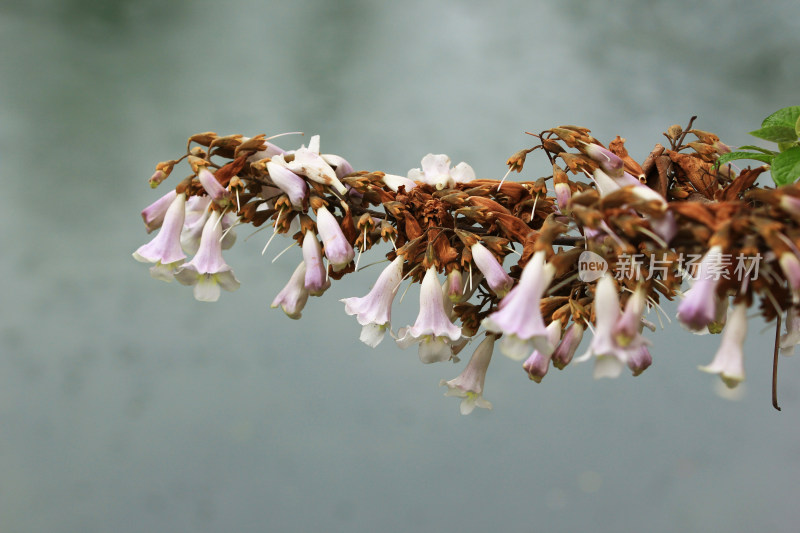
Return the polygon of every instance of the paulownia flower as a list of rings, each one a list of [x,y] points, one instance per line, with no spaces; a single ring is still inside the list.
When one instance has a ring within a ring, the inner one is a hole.
[[[401,255],[394,260],[384,269],[368,294],[362,298],[353,297],[340,300],[345,304],[345,310],[348,315],[355,315],[362,328],[360,340],[371,347],[375,347],[383,340],[386,331],[390,326],[392,303],[401,281],[404,261]]]
[[[505,296],[514,284],[514,280],[506,273],[501,264],[492,253],[484,246],[480,242],[476,242],[471,248],[472,257],[475,264],[483,274],[491,290],[501,297]]]
[[[285,167],[282,156],[274,156],[271,161],[267,162],[266,167],[270,178],[275,185],[288,196],[290,202],[295,209],[302,210],[304,201],[308,193],[308,185],[304,179]]]
[[[330,282],[327,278],[327,273],[322,260],[322,250],[318,240],[312,231],[306,231],[303,241],[302,248],[303,259],[306,266],[306,270],[304,280],[304,286],[312,296],[320,296],[331,286]]]
[[[240,285],[231,268],[222,257],[221,248],[222,225],[219,211],[213,211],[204,226],[198,250],[193,259],[176,270],[175,277],[181,284],[194,286],[194,295],[197,300],[211,302],[217,301],[220,295],[220,288],[230,291],[236,291]]]
[[[523,363],[523,368],[527,373],[530,379],[540,384],[542,379],[548,372],[552,354],[547,354],[535,349],[530,357]],[[558,346],[561,335],[561,320],[555,320],[547,326],[547,339],[551,346]]]
[[[718,374],[727,387],[734,388],[745,379],[743,360],[743,347],[747,330],[747,304],[743,302],[734,305],[733,309],[729,314],[726,326],[723,330],[720,346],[713,360],[709,365],[699,367],[700,370],[711,373]]]
[[[554,352],[551,359],[554,366],[560,370],[566,367],[571,361],[583,338],[584,328],[580,323],[574,323],[568,327],[563,337]]]
[[[145,225],[147,233],[150,233],[154,230],[160,228],[164,220],[164,218],[169,207],[177,195],[176,191],[173,189],[154,202],[154,203],[142,210],[141,215]]]
[[[460,405],[460,411],[463,416],[469,414],[477,407],[492,409],[492,404],[483,398],[483,390],[486,373],[491,360],[493,349],[497,336],[488,334],[485,339],[479,344],[466,367],[459,376],[449,381],[440,380],[440,386],[446,385],[448,389],[444,396],[454,396],[463,398]]]
[[[306,268],[305,264],[302,260],[294,271],[287,284],[279,293],[271,303],[271,308],[281,307],[284,312],[291,318],[296,320],[301,318],[302,311],[309,297],[309,293],[305,286],[305,276]]]
[[[354,251],[352,247],[345,237],[339,224],[335,217],[329,212],[324,205],[317,210],[317,229],[323,242],[325,255],[332,266],[334,271],[339,271],[345,268],[353,259],[355,255]]]
[[[140,247],[132,254],[137,261],[143,262],[156,263],[150,270],[152,277],[168,282],[174,279],[173,270],[186,260],[186,256],[181,248],[180,239],[185,214],[186,194],[178,194],[169,205],[159,232],[150,242]]]
[[[415,343],[419,343],[419,358],[424,363],[430,363],[450,360],[452,356],[450,344],[457,341],[461,338],[461,328],[452,323],[445,310],[442,289],[437,279],[436,268],[430,267],[426,272],[420,288],[420,310],[414,325],[400,330],[397,342],[401,348],[405,348]]]
[[[417,181],[421,181],[440,190],[446,188],[452,187],[457,183],[464,183],[475,180],[475,173],[471,166],[463,162],[450,169],[451,159],[444,154],[427,154],[421,161],[422,168],[411,169],[408,173],[408,178]]]
[[[549,355],[553,349],[547,339],[547,334],[540,308],[540,300],[555,272],[555,267],[546,263],[544,250],[535,253],[523,270],[518,284],[500,302],[499,309],[484,319],[483,324],[488,331],[504,334],[500,344],[501,352],[512,359],[520,361],[532,353],[534,348]]]
[[[717,301],[716,290],[720,277],[714,272],[722,262],[722,246],[716,245],[711,247],[702,259],[698,267],[698,275],[692,286],[685,294],[678,307],[677,317],[680,322],[692,331],[700,331],[714,321],[716,315]]]

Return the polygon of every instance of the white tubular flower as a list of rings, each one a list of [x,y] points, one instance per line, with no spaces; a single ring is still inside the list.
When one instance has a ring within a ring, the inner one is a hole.
[[[327,277],[327,273],[322,260],[322,250],[318,240],[312,231],[306,231],[303,241],[302,248],[302,253],[306,269],[304,280],[304,286],[312,296],[320,296],[329,288],[331,284]]]
[[[624,163],[622,159],[609,150],[599,145],[591,143],[584,143],[583,150],[588,156],[598,163],[603,172],[613,178],[619,178],[623,176],[624,170]]]
[[[417,183],[411,179],[397,175],[385,174],[383,178],[383,182],[388,188],[394,192],[398,192],[401,186],[405,188],[406,193],[418,185]]]
[[[142,210],[141,215],[145,225],[147,233],[150,233],[154,230],[160,228],[164,220],[164,218],[169,207],[177,195],[176,191],[173,189],[154,202],[154,203]]]
[[[457,183],[466,183],[475,179],[475,173],[471,166],[463,162],[459,163],[451,171],[450,166],[451,160],[446,154],[427,154],[421,161],[422,168],[411,169],[408,173],[408,178],[417,181],[421,181],[440,190],[446,188],[452,187]]]
[[[477,242],[471,246],[472,257],[475,264],[485,277],[490,289],[500,297],[505,296],[514,284],[514,280],[506,273],[501,264],[496,258],[493,253],[479,242]]]
[[[627,364],[629,368],[632,372],[634,377],[639,375],[652,364],[652,357],[647,346],[642,345],[637,349],[631,351]]]
[[[200,168],[197,175],[200,182],[206,192],[213,202],[221,207],[227,207],[230,203],[230,192],[220,184],[215,175],[205,168]]]
[[[464,295],[464,282],[462,272],[457,269],[453,269],[447,276],[445,284],[445,294],[450,302],[454,304],[462,302]]]
[[[352,247],[345,237],[339,224],[335,217],[329,212],[324,205],[317,210],[317,229],[323,242],[325,255],[328,259],[332,266],[334,271],[339,271],[345,268],[353,259],[355,255],[354,251]]]
[[[642,315],[644,311],[646,303],[646,295],[643,287],[639,286],[636,290],[629,298],[626,304],[624,311],[613,328],[613,339],[617,346],[627,349],[631,349],[640,346],[645,342],[640,333],[642,326]]]
[[[271,308],[277,308],[279,305],[285,313],[291,318],[296,320],[301,318],[302,311],[309,297],[309,293],[305,286],[305,276],[306,268],[305,263],[302,261],[295,270],[287,284],[279,293],[275,298],[271,304]]]
[[[614,330],[620,316],[619,300],[615,283],[613,279],[609,274],[605,274],[597,283],[595,291],[594,308],[596,319],[596,329],[589,348],[587,352],[575,361],[580,362],[589,360],[592,356],[596,357],[594,373],[594,378],[609,377],[618,377],[628,360],[628,352],[619,346],[615,339]]]
[[[743,361],[744,357],[743,348],[747,330],[747,304],[743,302],[735,305],[729,315],[726,326],[723,330],[721,344],[712,362],[708,365],[698,367],[702,371],[720,375],[722,380],[728,388],[734,388],[745,379]]]
[[[543,353],[538,350],[534,350],[530,357],[523,363],[523,368],[526,372],[531,380],[540,383],[542,379],[548,372],[552,354]],[[547,326],[547,339],[551,346],[558,346],[561,336],[561,320],[555,320]]]
[[[423,279],[420,290],[420,311],[414,325],[400,330],[397,342],[401,348],[405,348],[415,343],[419,343],[419,358],[424,364],[450,360],[452,356],[450,344],[457,341],[461,338],[461,328],[453,324],[446,314],[442,289],[438,281],[435,267],[429,267]]]
[[[286,163],[286,167],[297,174],[302,175],[315,182],[332,187],[341,194],[347,194],[347,188],[343,185],[330,165],[317,153],[308,148],[302,147],[295,152],[293,161]]]
[[[286,193],[293,207],[298,210],[303,210],[303,203],[308,193],[308,184],[299,176],[284,166],[283,158],[280,155],[272,158],[266,165],[269,176],[273,183],[282,191]]]
[[[188,254],[193,255],[197,253],[199,247],[203,229],[211,213],[207,208],[212,203],[208,196],[202,197],[192,197],[187,203],[187,213],[180,239],[181,245],[184,251]],[[206,201],[201,204],[195,201],[193,206],[191,202],[192,198],[201,198]],[[198,209],[201,205],[205,207],[202,210]],[[192,209],[189,209],[191,204]]]
[[[322,159],[332,167],[334,168],[336,176],[340,179],[354,172],[353,168],[347,160],[340,156],[332,154],[321,154]]]
[[[553,348],[547,340],[547,333],[540,310],[540,300],[555,272],[555,267],[546,263],[544,250],[535,253],[523,270],[518,284],[503,299],[500,303],[499,309],[484,319],[483,324],[488,331],[504,335],[500,345],[501,352],[512,359],[520,361],[532,353],[534,348],[548,355],[552,353]]]
[[[790,251],[783,252],[779,260],[779,264],[792,291],[793,303],[797,303],[800,302],[800,260],[796,254]]]
[[[693,331],[701,331],[715,320],[717,305],[716,289],[719,282],[719,276],[714,272],[722,262],[722,247],[717,245],[711,247],[699,264],[697,279],[693,282],[692,286],[685,294],[678,307],[677,318],[684,326]]]
[[[220,295],[220,288],[230,291],[236,291],[240,285],[231,268],[225,261],[221,252],[221,244],[222,226],[219,211],[213,211],[204,226],[199,247],[197,253],[193,259],[176,270],[175,277],[181,284],[194,286],[194,295],[197,300],[211,302],[217,301]]]
[[[392,303],[401,282],[404,260],[400,255],[384,269],[368,294],[362,298],[354,297],[339,300],[345,304],[345,310],[348,315],[355,315],[358,322],[362,327],[360,340],[371,347],[375,347],[383,340],[386,331],[390,326]]]
[[[466,367],[459,376],[449,381],[441,380],[440,386],[446,385],[448,389],[444,396],[455,396],[461,398],[460,411],[462,415],[468,415],[477,407],[492,409],[492,404],[483,398],[483,390],[486,373],[491,360],[493,349],[497,336],[488,334],[485,339],[479,344]]]
[[[156,263],[150,270],[152,277],[168,282],[174,279],[173,272],[176,267],[185,261],[186,256],[181,248],[180,239],[185,214],[186,194],[178,194],[172,201],[166,213],[159,233],[147,244],[141,246],[133,254],[134,259],[141,262]]]

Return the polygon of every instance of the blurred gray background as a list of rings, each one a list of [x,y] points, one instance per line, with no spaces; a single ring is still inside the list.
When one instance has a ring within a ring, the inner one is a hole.
[[[0,202],[0,532],[518,531],[797,531],[800,469],[800,361],[781,359],[781,414],[770,408],[771,332],[753,318],[747,342],[747,381],[736,402],[719,397],[717,379],[695,369],[711,360],[719,338],[692,336],[674,323],[653,336],[655,365],[639,378],[593,381],[589,364],[554,370],[537,386],[516,364],[498,354],[488,373],[485,395],[496,408],[465,417],[437,384],[460,373],[461,365],[422,366],[413,350],[403,352],[387,341],[374,351],[357,341],[359,328],[337,299],[365,293],[379,271],[376,267],[342,281],[308,305],[300,322],[268,307],[298,261],[295,249],[274,264],[260,254],[266,235],[239,231],[239,243],[225,255],[243,286],[214,305],[195,302],[189,288],[157,281],[129,254],[147,240],[138,212],[160,195],[146,185],[155,163],[179,155],[189,134],[208,130],[249,135],[300,130],[322,136],[322,150],[347,157],[355,167],[403,174],[430,151],[471,163],[480,177],[500,178],[506,158],[532,141],[523,133],[570,122],[589,127],[601,141],[623,135],[633,156],[641,160],[669,125],[699,114],[696,127],[718,133],[732,146],[752,142],[745,133],[776,108],[799,103],[800,6],[794,1],[734,1],[504,2],[226,1],[41,0],[23,3],[5,0],[0,7]],[[396,327],[414,320],[415,288],[394,315]],[[547,169],[532,159],[522,177],[536,179]],[[289,149],[304,141],[296,136],[278,141]]]

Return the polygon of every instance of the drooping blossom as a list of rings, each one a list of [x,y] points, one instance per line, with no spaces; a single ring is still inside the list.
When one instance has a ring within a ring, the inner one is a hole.
[[[302,175],[315,182],[332,187],[341,194],[345,194],[347,189],[338,178],[335,171],[331,167],[318,153],[308,148],[302,147],[295,151],[293,160],[285,163],[287,168],[297,174]],[[277,159],[273,157],[273,162]]]
[[[463,301],[464,291],[464,282],[461,270],[455,268],[447,276],[445,284],[445,294],[450,302],[457,303]]]
[[[698,274],[691,287],[685,294],[678,307],[677,317],[680,322],[692,331],[698,331],[708,326],[715,319],[717,303],[716,289],[720,278],[718,270],[722,262],[722,246],[716,245],[711,247],[702,259],[698,267]]]
[[[786,333],[780,337],[780,347],[782,355],[787,356],[793,355],[795,350],[795,346],[800,343],[800,314],[795,307],[790,307],[786,312],[785,325]]]
[[[468,415],[477,407],[492,409],[492,404],[483,398],[483,391],[486,373],[491,360],[493,349],[497,336],[489,334],[479,345],[465,368],[459,376],[449,381],[441,380],[440,386],[446,385],[448,389],[444,396],[452,396],[463,398],[460,404],[460,411],[462,415]]]
[[[483,324],[488,331],[503,334],[500,344],[501,352],[512,359],[520,361],[532,353],[534,348],[549,355],[553,349],[547,339],[547,334],[540,308],[540,300],[555,272],[555,268],[545,262],[545,251],[537,251],[523,269],[519,282],[500,302],[499,309],[484,319]]]
[[[315,235],[312,231],[306,231],[302,245],[302,254],[306,269],[304,280],[304,286],[312,296],[320,296],[331,286],[330,282],[327,278],[327,273],[322,260],[322,250],[320,244]]]
[[[471,246],[472,257],[475,264],[484,276],[491,290],[500,297],[505,296],[514,284],[514,280],[507,274],[503,268],[501,263],[496,259],[495,255],[479,242],[477,242]]]
[[[450,344],[461,339],[461,328],[452,323],[445,310],[442,289],[437,279],[436,268],[430,267],[426,272],[420,288],[420,310],[414,325],[400,330],[397,342],[401,348],[405,348],[415,343],[419,343],[419,358],[424,363],[430,363],[450,360],[452,356]]]
[[[186,201],[186,215],[183,228],[180,239],[181,245],[183,249],[187,254],[192,255],[196,254],[199,247],[203,229],[211,213],[208,208],[212,202],[210,196],[193,196]]]
[[[328,210],[324,205],[317,210],[317,229],[323,242],[325,255],[332,266],[334,271],[339,271],[345,268],[353,259],[355,255],[353,248],[347,240],[337,220]]]
[[[747,331],[747,304],[743,302],[734,305],[728,316],[727,323],[722,333],[722,340],[713,360],[708,366],[699,366],[700,370],[714,374],[718,374],[727,387],[734,388],[745,379],[743,346]]]
[[[141,215],[145,225],[147,233],[150,233],[154,230],[160,228],[164,220],[167,211],[172,202],[177,197],[177,192],[173,189],[141,211]]]
[[[155,263],[150,272],[152,277],[168,282],[174,279],[173,270],[186,260],[186,255],[181,248],[180,239],[185,214],[186,194],[176,194],[165,214],[161,228],[156,236],[148,243],[139,247],[132,255],[137,261]]]
[[[345,305],[345,312],[349,315],[355,315],[358,322],[362,327],[360,340],[371,347],[375,347],[383,340],[385,333],[390,327],[392,303],[401,282],[404,261],[402,255],[393,260],[381,273],[367,296],[346,298],[341,300]]]
[[[275,185],[288,196],[290,202],[295,209],[299,210],[303,210],[303,204],[308,192],[308,185],[304,179],[285,167],[285,163],[283,164],[282,156],[275,156],[271,161],[267,162],[266,167],[270,178]]]
[[[450,169],[451,159],[444,154],[427,154],[421,161],[421,168],[411,169],[408,173],[408,178],[412,180],[423,182],[434,187],[439,190],[451,187],[458,183],[466,183],[475,180],[475,173],[471,166],[463,162]]]
[[[548,372],[552,353],[548,354],[535,349],[530,357],[523,363],[523,368],[526,372],[531,380],[540,383],[542,379]],[[561,320],[555,320],[547,326],[547,339],[551,346],[555,346],[559,344],[562,326]]]
[[[628,360],[627,365],[632,372],[634,376],[638,376],[652,364],[652,357],[647,346],[642,345],[631,351]]]
[[[794,252],[787,250],[780,255],[779,264],[786,280],[787,280],[792,291],[793,303],[797,303],[800,302],[800,260]]]
[[[178,268],[175,273],[175,277],[181,284],[194,286],[194,296],[199,301],[213,302],[218,300],[221,288],[227,291],[236,291],[240,285],[233,272],[222,256],[221,244],[222,228],[219,211],[213,211],[204,225],[199,247],[197,253],[191,261]]]
[[[305,264],[302,260],[294,271],[287,284],[277,295],[271,304],[271,308],[277,308],[279,305],[288,317],[296,320],[301,318],[302,311],[309,297],[309,293],[305,286],[305,276],[306,268]]]
[[[561,341],[556,348],[551,358],[553,365],[560,370],[563,370],[571,361],[583,338],[584,328],[580,323],[572,323],[567,329]]]

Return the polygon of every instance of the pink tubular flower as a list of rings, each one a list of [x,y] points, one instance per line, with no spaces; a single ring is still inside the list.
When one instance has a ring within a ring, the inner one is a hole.
[[[332,167],[334,167],[335,175],[340,179],[354,172],[354,170],[347,160],[340,156],[332,154],[321,154],[322,159]]]
[[[505,296],[512,287],[514,282],[512,278],[506,273],[501,264],[491,252],[479,242],[477,242],[471,246],[472,257],[475,264],[483,274],[491,290],[501,297]]]
[[[502,353],[515,360],[521,360],[530,354],[534,348],[550,356],[553,349],[547,339],[547,333],[540,310],[540,300],[555,272],[555,268],[545,262],[545,254],[543,250],[535,253],[523,270],[518,284],[500,302],[499,309],[484,319],[483,324],[488,331],[504,334],[500,346]]]
[[[194,295],[197,300],[211,302],[217,301],[220,295],[220,288],[230,291],[236,291],[240,285],[231,268],[222,257],[221,246],[222,225],[219,211],[213,211],[204,226],[199,247],[196,255],[190,262],[177,269],[175,277],[181,284],[194,286]]]
[[[447,276],[445,287],[445,293],[451,303],[459,303],[463,301],[464,293],[464,283],[462,273],[459,269],[453,269]]]
[[[554,186],[558,209],[563,213],[565,213],[568,205],[571,198],[571,190],[569,184],[565,183],[556,183]]]
[[[215,175],[205,168],[200,168],[197,176],[204,189],[214,203],[222,207],[226,207],[230,202],[230,192],[220,184]]]
[[[583,338],[584,328],[581,324],[573,323],[566,331],[561,341],[556,348],[551,358],[553,365],[560,370],[563,370],[571,361]]]
[[[723,330],[721,344],[713,360],[709,365],[699,367],[700,370],[711,373],[718,374],[727,387],[734,388],[745,379],[743,363],[743,346],[747,330],[747,304],[743,302],[735,305],[728,318],[727,324]]]
[[[160,228],[164,220],[164,218],[169,207],[177,195],[176,191],[173,189],[144,209],[141,213],[142,218],[145,224],[147,233],[150,233],[154,230]]]
[[[303,175],[315,182],[332,187],[341,194],[346,194],[347,190],[329,164],[317,153],[308,148],[302,147],[294,152],[294,159],[290,162],[286,163],[286,167],[290,170],[298,174]]]
[[[794,304],[800,302],[800,261],[795,253],[786,250],[779,258],[779,264],[792,291],[793,300]]]
[[[308,193],[308,184],[299,176],[284,166],[276,162],[279,157],[273,157],[272,161],[268,162],[266,166],[270,178],[275,185],[288,196],[289,200],[294,208],[299,210],[303,210],[303,203]]]
[[[138,261],[156,263],[150,270],[151,274],[154,278],[169,282],[174,279],[173,272],[176,267],[185,261],[186,256],[181,248],[180,237],[185,215],[186,194],[178,194],[172,201],[164,217],[162,226],[158,234],[147,244],[141,246],[132,255]]]
[[[436,269],[430,266],[423,279],[420,291],[420,311],[414,325],[400,330],[397,342],[401,348],[405,348],[414,343],[419,343],[419,358],[424,363],[430,363],[450,360],[452,356],[450,344],[457,341],[461,338],[461,328],[453,324],[446,314],[442,290],[437,279]]]
[[[584,152],[591,158],[600,165],[600,168],[607,174],[613,178],[619,178],[623,176],[624,170],[624,162],[619,157],[609,150],[599,145],[591,143],[584,143]]]
[[[353,297],[340,300],[345,304],[345,312],[349,315],[355,315],[358,322],[362,327],[360,340],[371,347],[375,347],[383,340],[386,331],[390,326],[392,303],[401,281],[404,261],[401,255],[394,260],[384,269],[368,294],[361,298]]]
[[[345,237],[339,224],[335,217],[329,212],[324,205],[317,210],[317,229],[324,245],[324,252],[332,266],[334,271],[339,271],[346,267],[353,259],[355,255],[354,251],[352,247]]]
[[[305,286],[305,276],[306,268],[305,263],[302,261],[295,270],[287,284],[279,293],[275,298],[271,304],[271,308],[281,307],[284,312],[291,318],[296,320],[301,318],[302,311],[309,297],[309,293]]]
[[[632,351],[628,360],[627,364],[634,376],[638,376],[652,364],[652,357],[647,346],[643,345]]]
[[[530,357],[523,363],[523,368],[527,373],[530,379],[540,384],[542,379],[548,372],[552,354],[546,354],[538,350],[534,350]],[[547,326],[547,339],[551,346],[558,346],[561,335],[561,320],[555,320]]]
[[[491,360],[493,349],[497,336],[489,334],[476,349],[466,367],[459,376],[449,381],[441,380],[440,386],[446,385],[448,389],[444,396],[454,396],[463,398],[460,405],[460,411],[462,415],[468,415],[477,407],[492,409],[492,404],[482,397],[486,373]]]
[[[720,265],[722,261],[722,247],[717,245],[711,247],[699,264],[697,280],[693,281],[692,287],[685,294],[678,307],[677,317],[680,322],[692,331],[700,331],[714,321],[716,313],[717,301],[716,290],[719,280],[719,275],[715,271]]]
[[[646,296],[643,288],[640,285],[636,290],[629,298],[626,304],[625,309],[617,322],[614,326],[612,332],[615,344],[623,348],[631,348],[637,346],[642,345],[644,341],[640,334],[642,326],[642,314],[645,308],[646,300]]]
[[[327,273],[322,260],[322,250],[318,240],[312,231],[306,231],[303,241],[302,248],[303,259],[306,266],[306,270],[304,280],[304,286],[312,296],[320,296],[331,286],[330,282],[327,278]]]

